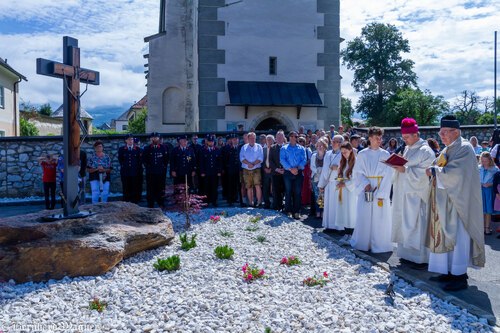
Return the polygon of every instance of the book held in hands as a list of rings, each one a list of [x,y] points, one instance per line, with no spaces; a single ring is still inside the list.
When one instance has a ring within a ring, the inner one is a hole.
[[[381,162],[388,165],[392,167],[395,166],[403,166],[409,161],[400,155],[392,153],[390,156],[386,161],[382,160]]]

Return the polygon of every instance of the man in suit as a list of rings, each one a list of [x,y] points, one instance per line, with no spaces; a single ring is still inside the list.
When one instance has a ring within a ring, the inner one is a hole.
[[[195,152],[192,148],[187,146],[187,135],[182,135],[177,138],[178,144],[172,151],[170,162],[170,167],[171,175],[174,180],[174,185],[184,185],[186,181],[186,175],[189,189],[192,190],[193,188],[193,179],[195,175],[196,165],[196,159]]]
[[[215,207],[217,207],[218,185],[222,170],[221,164],[220,151],[215,145],[215,136],[209,134],[206,139],[206,146],[202,148],[200,152],[198,165],[200,180],[203,185],[202,189],[203,191],[202,195],[206,195],[207,199],[206,198],[207,203],[211,203]]]
[[[273,204],[272,208],[279,211],[283,209],[284,187],[284,181],[283,179],[284,169],[280,161],[280,152],[281,148],[284,144],[285,140],[284,132],[281,130],[276,133],[276,142],[270,149],[270,153],[269,157],[270,167],[272,171]]]
[[[134,144],[134,137],[130,134],[125,137],[125,145],[119,148],[118,153],[118,158],[120,165],[120,172],[122,184],[123,197],[123,201],[138,203],[142,190],[142,172],[142,153],[140,148]]]
[[[143,163],[146,169],[147,196],[148,206],[149,208],[153,208],[156,202],[162,209],[164,206],[164,197],[166,181],[166,175],[169,158],[167,147],[160,143],[160,136],[157,132],[153,132],[150,136],[151,144],[144,148],[143,157]]]
[[[227,201],[230,207],[231,206],[238,201],[238,194],[240,190],[240,178],[241,164],[239,154],[240,149],[238,145],[239,139],[237,135],[233,133],[229,137],[228,144],[221,150],[222,166],[224,175],[225,173],[227,190],[226,197]]]
[[[270,160],[270,154],[271,148],[275,141],[274,136],[272,135],[266,135],[266,144],[263,148],[263,157],[264,157],[262,165],[262,184],[263,198],[264,208],[268,209],[271,207],[271,203],[270,199],[271,191],[272,179],[273,175]]]

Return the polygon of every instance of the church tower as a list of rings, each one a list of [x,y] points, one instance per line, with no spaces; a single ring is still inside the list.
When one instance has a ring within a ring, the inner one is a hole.
[[[144,39],[149,43],[148,66],[148,112],[147,131],[170,132],[206,132],[256,129],[274,131],[278,129],[289,131],[303,126],[307,129],[328,129],[330,124],[340,124],[340,16],[340,0],[296,0],[290,1],[254,0],[160,0],[159,32]]]
[[[160,0],[159,33],[145,38],[145,42],[149,42],[149,54],[145,56],[148,60],[147,88],[148,102],[148,117],[146,125],[146,131],[171,132],[193,132],[199,130],[198,93],[198,78],[197,31],[196,27],[197,17],[197,0]]]

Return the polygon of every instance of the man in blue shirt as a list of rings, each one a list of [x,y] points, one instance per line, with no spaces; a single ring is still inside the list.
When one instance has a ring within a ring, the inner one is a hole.
[[[290,143],[283,146],[280,151],[280,162],[284,169],[285,199],[285,212],[291,215],[296,219],[300,219],[301,196],[301,192],[303,180],[303,170],[307,160],[305,148],[298,144],[297,143],[298,133],[292,130],[289,135],[289,139]]]

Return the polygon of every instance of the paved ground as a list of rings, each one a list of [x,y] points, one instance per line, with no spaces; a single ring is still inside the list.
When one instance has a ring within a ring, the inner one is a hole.
[[[425,270],[416,270],[405,264],[400,262],[399,258],[394,254],[374,254],[367,252],[355,251],[357,255],[380,265],[386,269],[392,271],[422,289],[431,292],[436,295],[457,305],[468,308],[472,313],[487,318],[490,324],[500,326],[500,239],[496,238],[496,234],[489,236],[485,236],[486,248],[486,266],[482,269],[478,270],[472,269],[468,271],[470,287],[466,290],[457,292],[445,292],[441,290],[440,285],[436,282],[429,281],[429,277],[436,275]],[[44,205],[39,202],[28,203],[24,202],[17,204],[13,203],[5,204],[0,204],[0,218],[36,212],[44,209]],[[320,232],[322,231],[320,219],[303,216],[302,222],[316,229]],[[342,236],[328,233],[323,235],[333,241],[337,242]],[[145,205],[144,201],[140,205]],[[495,228],[500,225],[498,223]]]

